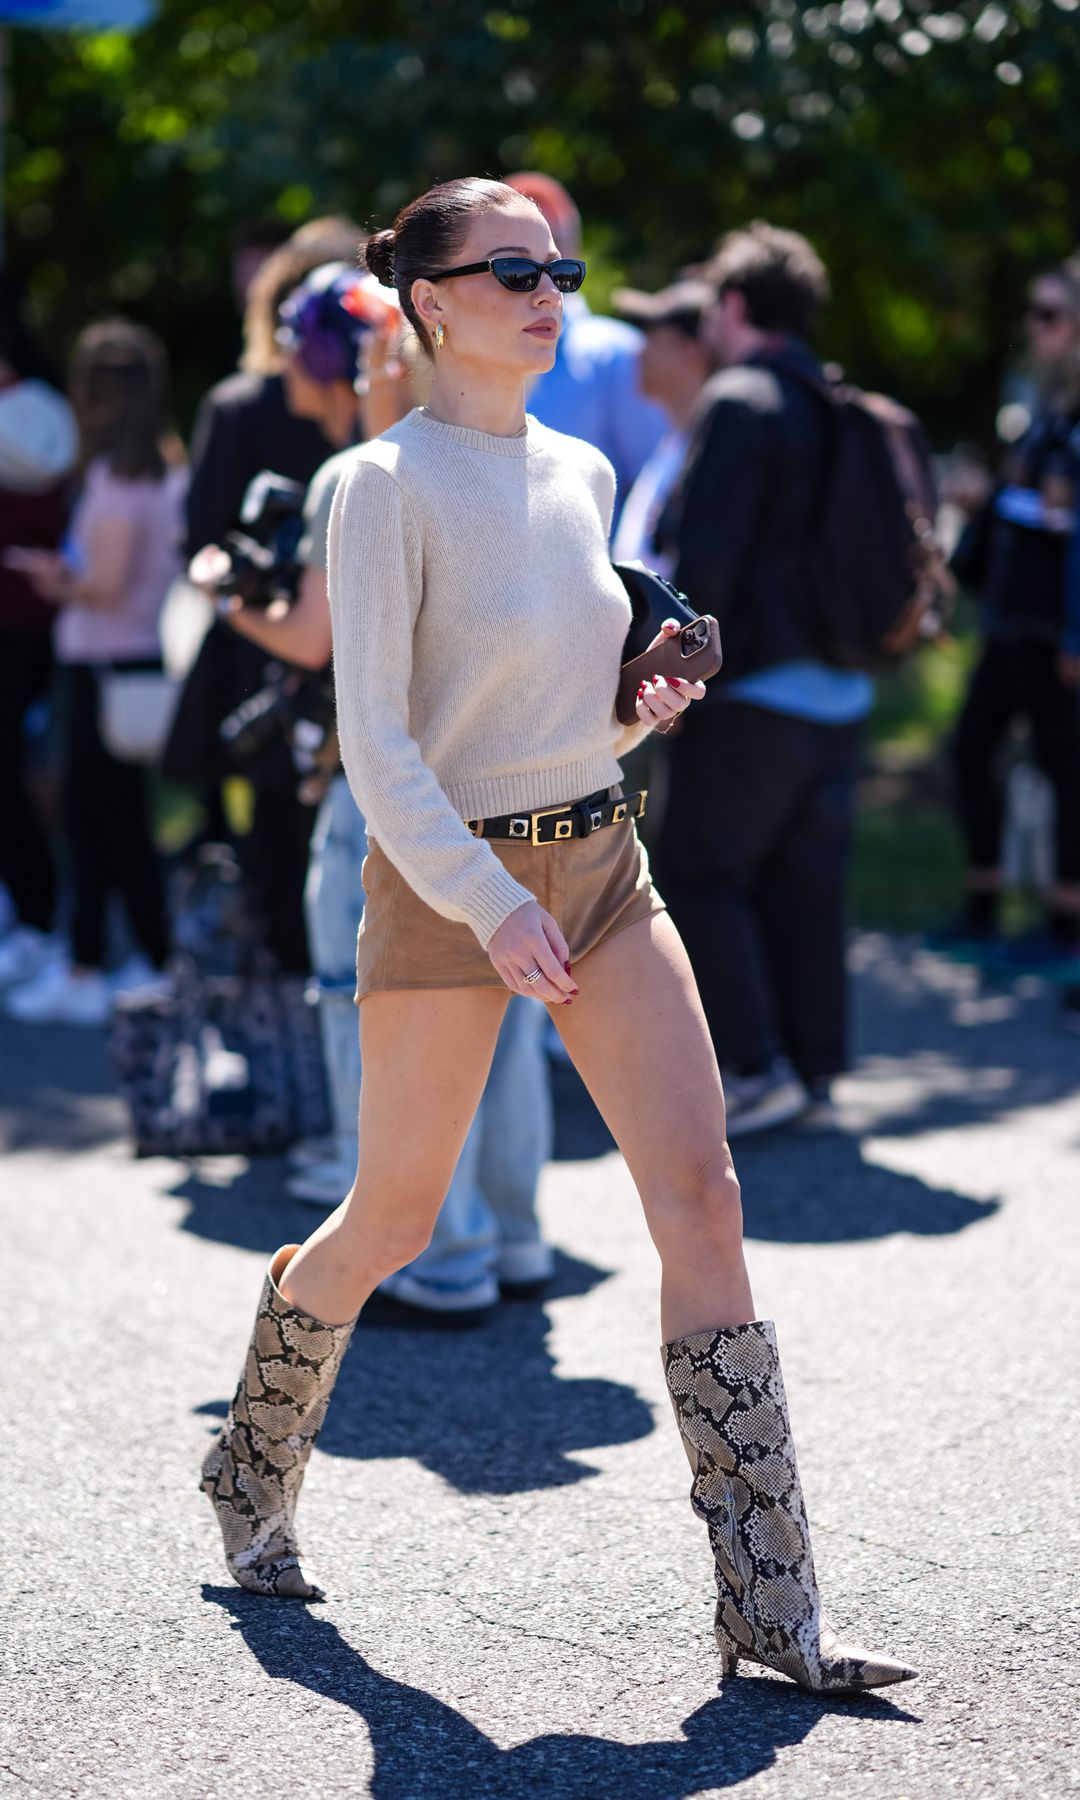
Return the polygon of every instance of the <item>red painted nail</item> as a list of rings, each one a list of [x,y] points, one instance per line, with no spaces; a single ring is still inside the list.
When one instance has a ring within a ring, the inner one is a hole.
[[[684,684],[682,678],[672,677],[668,678],[669,685],[679,688]]]
[[[568,976],[572,974],[572,969],[570,961],[566,961],[564,964],[564,969]]]

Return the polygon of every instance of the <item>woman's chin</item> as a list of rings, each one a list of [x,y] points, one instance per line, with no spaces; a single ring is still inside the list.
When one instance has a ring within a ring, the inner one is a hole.
[[[530,374],[541,374],[550,371],[555,364],[558,338],[528,338],[527,366]]]

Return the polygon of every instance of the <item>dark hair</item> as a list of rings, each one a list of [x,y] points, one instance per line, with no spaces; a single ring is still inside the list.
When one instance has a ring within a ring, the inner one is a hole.
[[[829,281],[824,265],[807,239],[797,233],[756,220],[747,227],[728,233],[720,242],[707,272],[721,294],[733,290],[743,294],[748,322],[762,330],[787,332],[809,338],[819,313],[829,298]]]
[[[121,317],[91,326],[82,332],[75,345],[70,386],[71,398],[80,429],[80,465],[83,471],[96,456],[106,458],[113,473],[122,479],[161,478],[167,466],[162,444],[165,428],[169,366],[162,342],[150,331]]]
[[[473,216],[512,203],[520,204],[524,196],[501,181],[480,177],[467,177],[434,186],[400,210],[392,228],[373,233],[363,250],[367,267],[383,285],[396,287],[403,310],[427,355],[432,353],[429,340],[411,299],[412,283],[453,262]]]

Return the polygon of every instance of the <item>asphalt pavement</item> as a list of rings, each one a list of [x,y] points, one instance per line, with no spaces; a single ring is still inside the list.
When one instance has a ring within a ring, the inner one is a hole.
[[[981,989],[976,976],[903,943],[865,936],[855,945],[857,1069],[841,1086],[841,1132],[791,1131],[746,1143],[738,1154],[758,1307],[777,1322],[824,1598],[836,1625],[919,1666],[922,1679],[877,1700],[826,1703],[763,1671],[723,1682],[710,1637],[711,1565],[659,1371],[655,1258],[625,1169],[567,1075],[559,1075],[561,1157],[544,1174],[542,1217],[559,1254],[557,1279],[544,1301],[506,1303],[482,1329],[447,1335],[372,1319],[356,1332],[299,1515],[308,1563],[330,1595],[317,1609],[247,1596],[229,1582],[196,1466],[233,1388],[268,1252],[308,1231],[315,1215],[285,1199],[281,1162],[132,1160],[101,1035],[0,1025],[5,1392],[0,1793],[27,1796],[440,1800],[611,1795],[627,1800],[685,1800],[739,1789],[754,1800],[936,1800],[936,1796],[1058,1796],[1080,1787],[1077,1717],[1080,1154],[1080,1041],[1062,1035],[1050,991]]]

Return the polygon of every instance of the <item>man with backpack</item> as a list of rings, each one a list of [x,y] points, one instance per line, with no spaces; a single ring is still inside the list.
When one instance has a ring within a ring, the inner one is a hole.
[[[846,1065],[845,894],[861,724],[873,704],[873,684],[863,669],[839,666],[829,638],[829,572],[822,539],[826,524],[834,537],[846,496],[829,482],[839,475],[838,409],[808,341],[828,291],[826,271],[810,244],[798,234],[758,222],[724,237],[707,271],[718,296],[703,325],[721,367],[703,391],[682,476],[657,529],[657,548],[675,552],[674,580],[698,610],[718,618],[726,660],[705,701],[686,716],[670,743],[670,796],[657,853],[663,892],[692,959],[724,1079],[731,1137],[828,1109],[831,1079]]]

